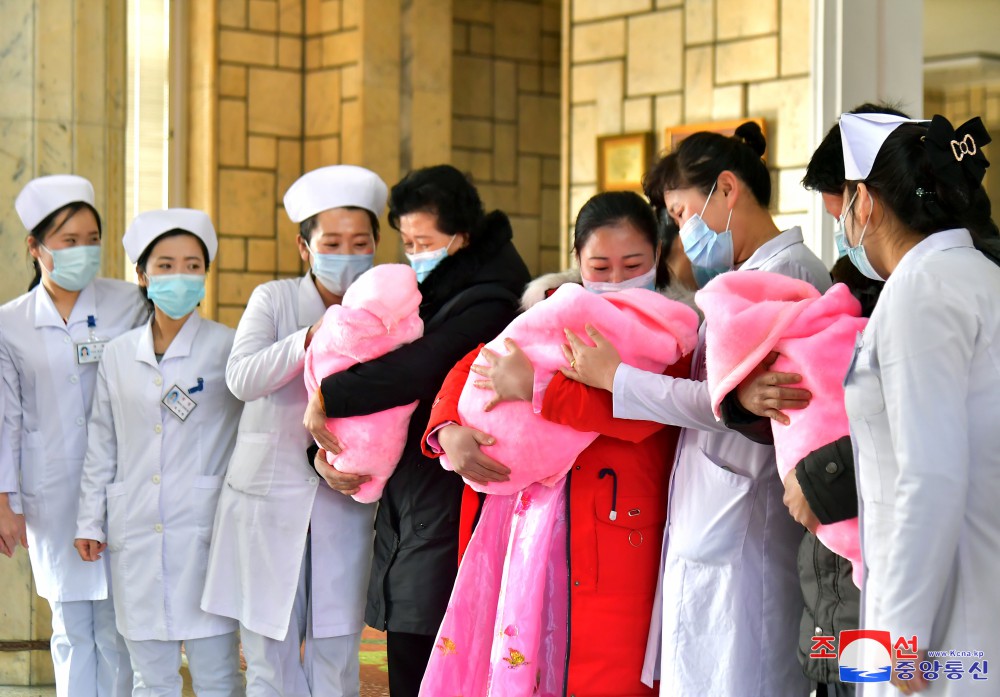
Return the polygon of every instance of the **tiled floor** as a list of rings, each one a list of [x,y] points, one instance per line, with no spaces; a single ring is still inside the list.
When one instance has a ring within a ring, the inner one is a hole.
[[[363,632],[360,656],[361,668],[361,697],[389,697],[386,663],[386,644],[385,635],[367,627]],[[55,697],[56,693],[54,687],[8,687],[0,686],[0,697]],[[182,670],[185,680],[184,697],[195,697],[190,687],[190,680],[185,666]]]

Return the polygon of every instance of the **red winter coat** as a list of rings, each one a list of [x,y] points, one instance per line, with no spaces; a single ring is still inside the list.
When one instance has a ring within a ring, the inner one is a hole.
[[[550,421],[601,434],[578,458],[568,476],[568,510],[570,589],[569,645],[566,695],[602,697],[652,695],[657,692],[641,684],[640,679],[661,556],[661,545],[666,513],[668,481],[680,429],[644,421],[619,420],[612,417],[612,397],[609,392],[591,388],[556,374],[545,393],[542,416]],[[436,456],[427,446],[427,436],[445,422],[462,423],[456,406],[478,349],[467,355],[448,375],[434,403],[423,443],[425,455]],[[468,543],[480,503],[477,494],[466,486],[462,507],[460,556]],[[668,375],[687,378],[690,368],[689,355],[667,370]],[[616,521],[610,521],[614,481],[617,480]],[[615,476],[598,477],[603,469],[613,469]]]

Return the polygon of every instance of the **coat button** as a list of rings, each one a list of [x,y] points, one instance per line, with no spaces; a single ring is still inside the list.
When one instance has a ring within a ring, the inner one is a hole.
[[[833,462],[828,462],[825,469],[828,474],[833,474],[837,472],[839,468],[837,464]]]
[[[580,585],[580,581],[576,580],[578,581],[574,581],[574,586],[578,586]]]
[[[158,434],[162,433],[162,428],[161,424],[156,424],[154,427],[154,432]]]
[[[318,483],[318,478],[316,477],[310,477],[308,481],[310,485],[314,485]]]
[[[158,523],[154,525],[154,531],[158,533],[162,533],[163,529],[163,525]]]
[[[65,344],[69,344],[71,340],[70,339],[69,337],[64,337],[63,341],[64,341]]]
[[[69,382],[73,384],[74,384],[78,383],[79,379],[77,375],[74,374],[69,377]]]
[[[157,474],[152,476],[152,482],[155,484],[159,484],[161,480],[160,475]]]
[[[85,423],[85,419],[82,417],[77,417],[76,422],[77,426],[83,426]]]
[[[158,376],[156,377],[155,377],[153,381],[156,386],[161,386],[163,382],[162,377]]]
[[[822,635],[822,627],[818,626],[816,626],[814,630],[814,634],[817,635]]]

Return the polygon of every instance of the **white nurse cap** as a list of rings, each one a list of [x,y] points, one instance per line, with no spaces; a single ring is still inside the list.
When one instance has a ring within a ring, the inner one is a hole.
[[[29,231],[34,229],[51,213],[71,203],[82,202],[94,207],[95,199],[93,185],[86,179],[77,175],[62,174],[39,177],[29,181],[21,191],[15,201],[15,209],[23,224]]]
[[[367,169],[352,165],[333,165],[320,168],[306,173],[293,183],[286,193],[283,200],[286,211],[292,222],[299,223],[316,214],[329,209],[341,207],[357,207],[365,209],[377,216],[382,215],[388,195],[388,187],[378,175]]]
[[[163,234],[171,230],[180,229],[195,235],[203,241],[207,249],[210,263],[214,258],[218,247],[216,232],[209,216],[201,210],[182,208],[171,208],[140,213],[130,224],[123,238],[123,245],[128,256],[132,263],[136,263],[150,244]]]
[[[876,157],[884,142],[896,128],[905,123],[921,123],[926,121],[906,118],[884,113],[872,113],[860,114],[844,113],[840,119],[840,127],[845,170],[845,181],[865,180],[870,174]]]

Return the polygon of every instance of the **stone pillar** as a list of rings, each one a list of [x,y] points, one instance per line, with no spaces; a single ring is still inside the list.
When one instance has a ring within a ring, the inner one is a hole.
[[[124,175],[126,110],[126,0],[1,0],[0,5],[0,85],[4,85],[0,109],[0,263],[5,272],[0,275],[0,303],[24,293],[32,274],[25,252],[25,232],[13,207],[14,198],[29,179],[46,174],[74,173],[92,180],[104,231],[103,276],[123,276],[124,254],[120,241],[125,225]],[[0,685],[50,684],[53,680],[51,661],[47,648],[51,621],[48,603],[35,595],[26,554],[20,547],[13,559],[0,556],[0,587],[0,643],[15,642],[25,650],[0,651]]]

